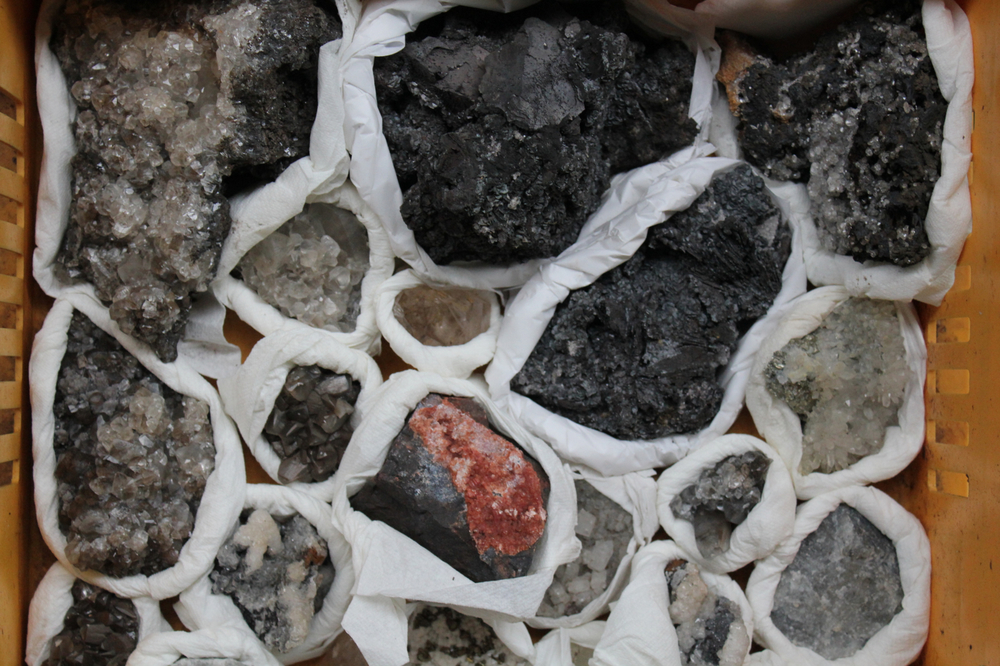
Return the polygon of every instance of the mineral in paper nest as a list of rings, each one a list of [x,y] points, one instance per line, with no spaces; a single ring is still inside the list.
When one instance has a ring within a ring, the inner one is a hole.
[[[411,413],[402,431],[392,442],[380,471],[351,500],[352,506],[374,520],[380,520],[418,543],[476,583],[526,575],[545,527],[549,482],[541,466],[519,447],[491,429],[486,411],[472,399],[429,394]]]
[[[811,48],[782,60],[764,55],[738,38],[723,39],[726,61],[719,73],[726,85],[732,109],[739,120],[739,138],[747,160],[775,179],[808,183],[813,215],[823,245],[830,251],[864,262],[871,260],[909,266],[928,256],[930,245],[924,225],[933,188],[940,174],[943,124],[947,108],[927,48],[918,0],[880,0],[865,2],[852,17],[819,38]]]
[[[243,281],[266,302],[288,316],[315,327],[337,332],[350,332],[354,330],[361,307],[361,283],[371,264],[367,229],[353,213],[330,204],[313,203],[255,246],[241,259],[238,268]]]
[[[182,658],[172,663],[172,666],[252,666],[246,662],[230,658]]]
[[[606,591],[627,552],[628,546],[634,535],[633,518],[631,513],[596,489],[588,481],[576,480],[575,485],[577,496],[577,515],[576,534],[582,545],[581,554],[575,561],[557,567],[553,580],[538,610],[538,616],[557,618],[574,615],[580,612],[590,603]]]
[[[528,666],[528,662],[518,657],[500,641],[487,623],[480,619],[461,614],[449,608],[425,606],[411,618],[407,644],[410,660],[406,666]]]
[[[423,345],[444,347],[464,344],[489,330],[492,300],[488,292],[466,289],[439,288],[423,285],[401,291],[396,298],[393,311],[394,316],[407,332]]]
[[[777,628],[794,644],[811,650],[831,661],[852,656],[859,650],[902,609],[903,592],[895,544],[853,507],[842,503],[822,521],[816,530],[802,542],[794,560],[782,573],[775,593],[771,618]]]
[[[557,308],[543,335],[510,387],[563,417],[620,439],[650,439],[702,429],[714,418],[724,394],[717,375],[729,362],[743,333],[768,310],[781,287],[782,271],[790,252],[791,232],[761,180],[746,164],[715,178],[704,193],[689,208],[650,230],[645,242],[631,259],[601,276],[594,284],[572,292]]]
[[[351,419],[362,385],[350,376],[312,365],[294,367],[288,374],[263,430],[263,435],[281,460],[277,475],[282,483],[324,481],[336,471],[353,433]]]
[[[803,424],[802,457],[799,466],[799,474],[829,473],[844,469],[866,456],[881,451],[888,426],[898,425],[898,414],[911,372],[908,364],[895,302],[852,297],[835,308],[811,334],[792,340],[774,355],[765,369],[765,386],[774,397],[785,402],[800,418]]]
[[[193,529],[195,518],[207,480],[214,468],[215,451],[208,406],[204,401],[177,393],[148,371],[116,341],[77,311],[69,327],[67,347],[58,375],[54,407],[54,446],[60,531],[66,536],[66,557],[80,570],[92,569],[114,577],[142,574],[150,575],[172,566]]]
[[[743,620],[739,605],[731,599],[718,595],[710,589],[700,575],[698,567],[693,563],[677,560],[667,565],[666,572],[669,594],[669,614],[676,631],[682,666],[740,666],[745,659],[751,640]]]
[[[375,84],[384,133],[404,196],[401,213],[419,243],[438,264],[469,259],[500,265],[556,255],[575,241],[586,218],[596,209],[612,175],[657,160],[694,142],[698,128],[688,116],[695,57],[679,41],[647,42],[638,35],[619,3],[547,3],[507,15],[479,10],[455,9],[422,24],[398,54],[375,60]]]
[[[759,451],[750,451],[744,454],[727,456],[712,467],[704,469],[695,482],[684,489],[670,502],[670,509],[675,517],[688,521],[692,524],[699,551],[703,557],[712,558],[729,551],[730,538],[733,530],[742,523],[761,500],[767,473],[771,463],[770,459]]]
[[[41,666],[124,666],[138,642],[139,620],[134,603],[77,579],[72,588],[73,604],[64,616],[62,629],[51,641],[48,657]]]
[[[342,34],[338,15],[307,0],[170,0],[154,3],[134,3],[115,0],[69,0],[54,26],[52,43],[77,108],[71,203],[68,226],[56,262],[64,280],[90,282],[123,330],[149,344],[163,361],[173,360],[196,293],[205,291],[215,275],[222,246],[230,227],[228,195],[255,182],[272,179],[294,160],[308,154],[310,129],[316,113],[318,47]]]
[[[314,616],[322,607],[334,580],[335,570],[330,561],[327,543],[303,516],[296,514],[288,518],[276,518],[263,509],[244,510],[238,526],[219,551],[214,569],[210,575],[213,594],[230,596],[253,632],[272,651],[281,654],[291,651],[307,638]]]

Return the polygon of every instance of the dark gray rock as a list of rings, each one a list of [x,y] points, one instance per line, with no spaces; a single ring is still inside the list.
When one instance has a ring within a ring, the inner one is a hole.
[[[50,655],[41,666],[124,666],[138,642],[139,624],[138,614],[132,601],[119,597],[77,579],[72,588],[73,604],[64,617],[62,630],[51,640]]]

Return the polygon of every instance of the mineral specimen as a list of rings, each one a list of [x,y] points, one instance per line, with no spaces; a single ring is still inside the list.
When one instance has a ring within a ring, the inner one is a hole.
[[[560,304],[540,340],[510,387],[567,419],[623,439],[649,439],[701,429],[716,415],[723,393],[717,374],[729,361],[742,334],[767,311],[780,289],[782,271],[790,250],[790,232],[760,178],[745,165],[715,178],[707,189],[689,208],[650,230],[647,240],[630,260],[600,277],[593,285],[574,291]]]
[[[695,564],[678,560],[668,564],[665,573],[667,579],[670,603],[668,611],[676,631],[682,666],[739,666],[743,663],[750,645],[750,640],[739,606],[732,600],[718,595],[709,588],[701,577],[699,569]]]
[[[577,614],[607,589],[626,553],[629,543],[634,535],[632,515],[618,504],[597,490],[588,482],[577,479],[575,483],[578,509],[576,533],[582,544],[581,554],[575,561],[557,567],[553,580],[537,613],[541,617],[563,617]]]
[[[91,282],[123,330],[148,343],[162,360],[173,361],[196,292],[204,292],[213,278],[230,222],[227,194],[255,179],[271,179],[295,159],[306,154],[317,100],[316,70],[319,46],[341,35],[340,18],[307,0],[169,0],[153,3],[137,3],[120,0],[70,0],[55,23],[52,42],[78,108],[70,220],[57,261],[66,280]]]
[[[699,552],[706,558],[711,558],[728,551],[731,532],[743,522],[761,500],[767,472],[770,466],[770,459],[759,451],[750,451],[741,455],[727,456],[711,468],[705,469],[694,483],[683,490],[671,501],[670,508],[675,517],[692,522]]]
[[[316,365],[295,367],[288,374],[265,425],[263,435],[282,461],[277,472],[281,483],[324,481],[335,472],[354,431],[350,421],[361,389],[360,383],[348,375],[336,373]]]
[[[490,329],[491,301],[485,292],[463,289],[441,289],[428,286],[418,286],[401,291],[396,298],[393,311],[394,316],[410,335],[423,345],[432,346],[452,346],[464,344]]]
[[[383,129],[404,196],[402,214],[419,243],[437,263],[474,259],[501,265],[555,255],[575,241],[586,218],[596,209],[612,175],[658,159],[693,142],[698,128],[688,116],[694,57],[680,42],[646,43],[636,35],[619,3],[546,3],[507,16],[479,10],[453,9],[439,19],[425,21],[399,54],[375,60],[375,82]]]
[[[351,499],[352,506],[374,520],[379,520],[408,536],[476,583],[526,575],[545,527],[549,482],[540,465],[518,447],[492,430],[485,410],[472,399],[429,394],[413,411],[402,431],[392,442],[381,470]]]
[[[854,508],[842,503],[823,520],[815,531],[803,540],[793,561],[782,573],[775,594],[771,617],[775,625],[792,643],[812,650],[826,659],[833,660],[852,656],[902,609],[903,592],[895,546],[884,534]]]
[[[287,653],[306,639],[315,613],[321,609],[334,580],[335,570],[329,559],[327,545],[310,523],[299,514],[278,521],[265,510],[243,511],[239,526],[220,549],[211,577],[213,594],[228,595],[239,609],[248,625],[269,649],[280,654]]]
[[[45,666],[124,666],[138,641],[139,623],[137,612],[132,601],[120,598],[77,579],[72,588],[73,604],[64,617],[62,630],[52,639],[48,658],[40,665]]]
[[[497,638],[490,626],[480,619],[461,614],[449,608],[426,606],[411,618],[408,638],[409,666],[423,665],[440,666],[528,666],[528,662],[518,657]]]
[[[924,224],[932,191],[940,173],[943,122],[947,104],[940,92],[925,40],[919,0],[879,0],[866,2],[854,16],[818,40],[812,48],[781,61],[759,54],[737,38],[724,41],[727,62],[719,74],[726,84],[731,105],[740,121],[740,141],[747,159],[774,179],[808,182],[812,211],[822,241],[827,250],[863,261],[875,260],[907,267],[926,257],[931,249]]]
[[[69,326],[67,347],[58,375],[54,407],[54,446],[60,531],[66,536],[66,556],[74,566],[118,577],[139,574],[150,575],[173,565],[192,530],[204,488],[214,467],[215,450],[207,403],[176,393],[138,363],[120,344],[77,311]]]
[[[864,457],[880,451],[884,443],[886,427],[898,424],[898,414],[910,374],[896,307],[894,302],[852,298],[837,306],[811,334],[792,340],[774,355],[765,370],[765,386],[774,397],[785,402],[800,418],[803,424],[802,457],[799,467],[800,475],[815,472],[829,473],[844,469]]]
[[[286,315],[313,326],[336,332],[349,332],[354,329],[361,306],[361,283],[370,265],[367,229],[351,212],[329,204],[315,203],[306,206],[305,210],[253,247],[241,260],[238,267],[244,282],[265,301]]]

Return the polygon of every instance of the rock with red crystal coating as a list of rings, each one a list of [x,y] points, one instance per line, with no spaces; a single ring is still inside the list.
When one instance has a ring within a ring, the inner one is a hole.
[[[383,522],[419,543],[471,580],[481,582],[526,575],[545,527],[549,482],[540,465],[516,445],[490,429],[486,411],[472,399],[430,394],[416,406],[404,427],[391,444],[381,471],[350,500],[354,509]]]

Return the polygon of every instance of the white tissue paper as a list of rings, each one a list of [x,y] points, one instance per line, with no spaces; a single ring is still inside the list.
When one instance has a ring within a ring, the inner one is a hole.
[[[280,662],[256,640],[249,638],[245,632],[232,627],[219,627],[192,632],[167,631],[149,636],[139,643],[127,662],[127,666],[170,666],[181,659],[236,659],[242,666],[279,666]]]
[[[754,362],[747,388],[747,406],[761,435],[780,455],[789,469],[799,499],[808,499],[837,488],[853,485],[863,485],[887,479],[901,472],[919,452],[924,442],[924,402],[923,389],[926,372],[927,353],[921,328],[912,303],[896,303],[910,373],[898,415],[899,425],[887,427],[883,447],[879,452],[869,455],[843,470],[827,474],[816,472],[805,475],[799,473],[803,435],[800,417],[783,402],[774,398],[764,386],[764,372],[773,355],[793,339],[801,337],[815,330],[832,310],[851,296],[843,287],[824,287],[809,292],[789,305],[771,336],[764,341]]]
[[[796,498],[794,488],[785,463],[765,442],[749,435],[731,434],[719,438],[699,449],[663,472],[657,482],[658,489],[657,506],[660,522],[669,536],[690,555],[702,570],[718,573],[728,573],[770,554],[776,546],[791,534],[795,518]],[[689,521],[674,516],[669,505],[683,490],[696,482],[702,472],[709,470],[728,456],[743,454],[758,450],[772,460],[767,472],[760,502],[750,511],[745,520],[733,529],[728,550],[714,557],[706,558],[699,550],[693,527]]]
[[[768,557],[757,564],[748,582],[747,593],[757,624],[756,639],[788,663],[809,666],[828,666],[834,662],[839,666],[904,666],[911,663],[920,652],[927,637],[929,620],[931,560],[929,542],[919,521],[885,494],[873,488],[853,486],[823,494],[800,506],[797,515],[793,534]],[[794,645],[776,627],[770,617],[775,593],[783,571],[794,559],[802,542],[842,502],[857,510],[895,544],[903,593],[902,610],[854,655],[831,662],[807,648]]]
[[[606,623],[602,621],[593,621],[578,627],[570,628],[555,628],[544,636],[535,646],[535,655],[533,663],[539,666],[588,666],[589,659],[603,634]]]
[[[207,571],[224,539],[226,530],[239,514],[245,489],[245,476],[241,445],[236,428],[224,411],[216,390],[183,358],[169,364],[162,363],[148,347],[123,334],[100,303],[84,294],[69,293],[56,300],[33,344],[29,373],[31,402],[36,514],[41,533],[55,557],[75,575],[123,597],[149,597],[163,599],[175,596]],[[53,446],[55,424],[53,411],[58,375],[67,344],[67,332],[75,309],[79,310],[100,328],[117,339],[126,350],[165,384],[179,393],[208,402],[216,452],[214,469],[207,481],[192,533],[182,549],[177,564],[150,576],[136,575],[115,579],[93,571],[79,571],[68,562],[65,553],[66,538],[59,528],[57,485],[55,478],[56,458]]]

